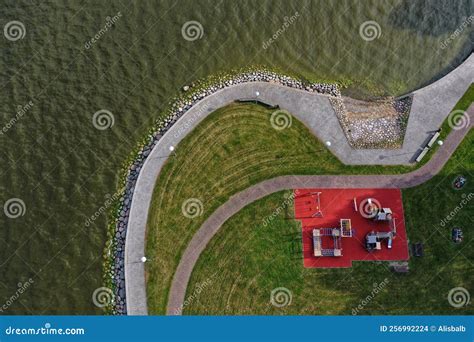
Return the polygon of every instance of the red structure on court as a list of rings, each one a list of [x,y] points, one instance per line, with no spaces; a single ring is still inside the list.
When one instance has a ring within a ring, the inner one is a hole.
[[[401,193],[400,189],[297,189],[294,194],[295,218],[302,222],[302,235],[304,266],[311,268],[322,268],[351,267],[353,261],[389,261],[408,260],[409,257]]]

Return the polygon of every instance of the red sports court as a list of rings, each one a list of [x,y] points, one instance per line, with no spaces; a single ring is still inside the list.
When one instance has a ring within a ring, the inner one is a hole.
[[[405,260],[409,259],[403,207],[400,189],[301,189],[295,191],[295,218],[302,222],[302,231],[304,266],[312,268],[352,267],[352,261],[386,261]]]

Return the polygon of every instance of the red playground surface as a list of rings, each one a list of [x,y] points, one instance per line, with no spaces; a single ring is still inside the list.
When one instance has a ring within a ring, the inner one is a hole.
[[[300,189],[295,191],[295,218],[302,222],[302,231],[304,266],[310,268],[321,268],[352,267],[352,261],[369,261],[408,260],[409,258],[401,192],[399,189]],[[374,205],[379,208],[391,208],[390,216],[391,220],[374,220]],[[366,248],[366,235],[371,232],[377,234],[377,249],[370,251]],[[341,219],[348,219],[344,223],[350,225],[351,231],[341,229]],[[389,239],[392,244],[392,248],[388,249]],[[365,209],[370,205],[369,212]],[[393,239],[386,238],[393,235]]]

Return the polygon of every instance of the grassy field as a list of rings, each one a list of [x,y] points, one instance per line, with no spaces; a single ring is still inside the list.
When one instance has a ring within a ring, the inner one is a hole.
[[[403,191],[403,196],[409,241],[425,243],[425,256],[421,258],[410,258],[410,273],[406,275],[396,274],[389,270],[387,262],[354,262],[352,269],[305,269],[302,264],[300,223],[293,220],[293,208],[290,204],[265,227],[261,222],[284,203],[286,193],[276,193],[249,205],[225,223],[201,256],[193,272],[186,298],[190,298],[188,305],[184,307],[184,314],[349,314],[371,294],[375,284],[379,284],[387,278],[386,285],[357,313],[362,314],[474,314],[472,305],[457,309],[451,307],[447,300],[448,292],[455,287],[462,286],[472,294],[474,290],[474,242],[472,228],[472,213],[474,206],[472,202],[464,206],[446,226],[441,225],[442,220],[460,204],[466,194],[474,192],[474,160],[471,155],[474,145],[474,132],[473,130],[440,174],[423,185]],[[292,300],[288,306],[276,307],[270,303],[271,291],[279,287],[285,287],[291,292]],[[450,241],[451,227],[462,227],[465,234],[463,243],[458,245]],[[470,181],[461,192],[452,188],[453,179],[460,174],[467,176]]]
[[[280,175],[297,174],[376,174],[409,172],[413,167],[347,166],[342,164],[295,118],[291,127],[281,131],[271,128],[270,119],[272,111],[256,105],[242,104],[234,104],[218,110],[209,116],[189,135],[177,146],[176,155],[168,160],[161,173],[155,188],[148,221],[146,254],[153,261],[147,264],[147,291],[149,311],[154,314],[164,314],[170,284],[181,255],[191,238],[206,218],[232,195],[260,181]],[[182,214],[182,204],[190,198],[198,199],[203,205],[202,215],[190,219]],[[474,87],[465,95],[473,100],[474,94]],[[467,106],[467,102],[461,101],[460,105]]]

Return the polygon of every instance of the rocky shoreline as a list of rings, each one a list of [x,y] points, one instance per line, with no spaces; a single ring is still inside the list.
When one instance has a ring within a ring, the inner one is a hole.
[[[223,88],[241,83],[256,82],[272,82],[294,88],[326,95],[336,98],[340,98],[341,94],[337,85],[324,83],[306,83],[291,77],[267,71],[251,71],[228,77],[223,77],[214,84],[195,89],[185,86],[183,90],[190,93],[174,102],[166,118],[157,125],[155,130],[149,136],[147,141],[127,170],[124,189],[119,201],[116,219],[114,225],[114,234],[110,252],[112,265],[106,274],[113,283],[114,297],[111,310],[113,314],[122,315],[127,314],[126,307],[125,274],[125,267],[124,263],[126,238],[128,221],[134,189],[140,170],[151,151],[161,138],[182,115],[199,101]]]

